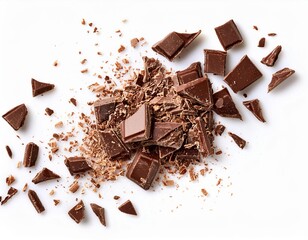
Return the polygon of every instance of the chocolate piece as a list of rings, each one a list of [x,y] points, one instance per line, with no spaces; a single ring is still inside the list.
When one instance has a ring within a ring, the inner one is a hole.
[[[228,131],[229,136],[231,136],[236,144],[242,149],[245,147],[246,143],[246,141],[240,137],[233,133],[229,132]]]
[[[238,118],[242,120],[242,118],[234,103],[232,98],[227,88],[223,88],[223,89],[213,94],[213,98],[214,102],[213,111],[217,114],[223,117]]]
[[[195,102],[204,106],[205,106],[205,110],[208,111],[212,108],[213,105],[212,90],[211,84],[208,78],[204,77],[203,78],[199,78],[195,80],[179,86],[175,87],[175,90],[178,94],[183,95],[189,98]]]
[[[214,151],[213,146],[211,134],[209,131],[207,131],[205,123],[203,119],[199,117],[195,119],[196,123],[196,129],[199,131],[197,131],[199,143],[198,147],[200,152],[205,157],[210,156],[208,155],[213,155]]]
[[[7,144],[6,147],[5,147],[8,155],[12,160],[12,154],[13,156],[11,149]]]
[[[80,202],[71,209],[68,213],[69,216],[78,224],[84,219],[85,215],[85,207],[83,201],[81,200]]]
[[[7,196],[5,197],[1,203],[1,205],[3,205],[7,203],[18,191],[18,190],[12,187],[10,187],[7,193]]]
[[[45,211],[45,209],[38,196],[36,192],[30,189],[29,188],[28,195],[28,196],[31,202],[38,213],[40,213],[44,211]]]
[[[38,183],[54,179],[60,178],[60,176],[56,174],[47,168],[43,168],[41,171],[36,174],[36,175],[32,180],[32,181],[34,184],[38,184]]]
[[[45,110],[46,114],[49,116],[51,116],[54,112],[55,111],[47,107]]]
[[[279,44],[274,50],[261,60],[261,64],[262,63],[270,67],[274,66],[274,65],[277,60],[280,53],[282,49],[282,48]]]
[[[170,155],[177,150],[174,148],[169,147],[165,147],[159,146],[158,150],[159,152],[159,158],[161,159],[166,157]]]
[[[141,151],[143,150],[139,150],[136,154],[132,162],[128,167],[126,176],[141,187],[146,190],[149,189],[156,175],[159,170],[160,164],[158,157],[158,155],[153,153],[146,153]]]
[[[272,75],[272,79],[269,85],[268,86],[268,92],[272,91],[275,88],[283,82],[292,75],[295,71],[289,68],[283,68]]]
[[[12,175],[11,175],[7,177],[6,180],[7,185],[9,186],[15,181],[15,177]]]
[[[35,166],[36,161],[38,156],[39,148],[35,143],[31,142],[27,144],[25,150],[23,162],[24,167],[30,167]]]
[[[112,130],[111,129],[107,130],[109,129],[106,130],[101,132],[102,145],[104,149],[105,152],[110,160],[127,159],[129,158],[129,153],[130,153],[128,149],[117,134]]]
[[[146,102],[132,115],[128,118],[123,121],[120,125],[122,138],[125,143],[132,142],[136,142],[146,140],[150,138],[151,130],[151,115],[150,111],[149,106]]]
[[[75,106],[77,106],[77,100],[74,98],[70,98],[70,102]]]
[[[216,75],[226,76],[225,75],[225,70],[226,64],[227,52],[222,51],[205,49],[204,52],[205,57],[204,64],[204,72],[207,73],[212,73]]]
[[[88,171],[92,170],[92,169],[89,165],[87,161],[84,157],[72,157],[65,159],[65,161],[64,162],[68,169],[71,175],[73,175],[79,173],[84,173]]]
[[[246,108],[253,113],[256,118],[260,121],[262,122],[266,122],[263,116],[261,108],[259,104],[259,100],[258,99],[254,99],[249,101],[244,101],[243,103]]]
[[[107,120],[108,120],[110,114],[114,112],[115,107],[116,99],[112,97],[108,98],[110,97],[94,102],[94,110],[97,122],[99,124]]]
[[[214,131],[216,136],[219,136],[217,135],[221,136],[225,129],[225,126],[220,124],[218,125],[217,125]]]
[[[98,218],[102,225],[106,226],[105,214],[104,213],[104,208],[103,208],[100,206],[94,203],[91,203],[90,205],[93,211]]]
[[[260,39],[258,45],[258,47],[264,47],[265,45],[265,41],[266,39],[264,37]]]
[[[137,215],[137,214],[133,205],[130,200],[127,200],[127,201],[123,203],[123,204],[118,207],[119,210],[124,213],[132,215]]]
[[[235,67],[224,79],[224,80],[231,88],[235,93],[244,89],[259,79],[262,75],[262,74],[252,62],[246,54]]]
[[[202,77],[202,73],[201,64],[200,62],[194,62],[187,68],[183,70],[179,71],[176,72],[177,76],[177,83],[176,81],[175,85],[181,85],[190,82],[194,80]]]
[[[78,181],[75,181],[70,185],[69,190],[70,192],[74,193],[78,190],[80,186],[79,187]]]
[[[176,161],[186,162],[191,161],[200,161],[201,158],[200,153],[198,150],[199,149],[192,149],[194,148],[188,149],[182,148],[174,153],[174,157]]]
[[[225,51],[233,47],[234,46],[239,44],[243,42],[242,36],[241,35],[236,25],[233,20],[231,20],[220,26],[215,28],[216,33],[221,44]]]
[[[152,46],[152,50],[160,54],[165,57],[170,61],[173,61],[183,50],[185,48],[201,33],[201,30],[197,31],[199,32],[191,33],[192,34],[184,33],[172,32],[169,34],[163,39],[158,42]]]
[[[32,94],[34,98],[36,96],[42,94],[53,89],[54,89],[55,85],[53,84],[46,83],[42,82],[40,82],[32,78],[31,80],[32,90]]]
[[[23,126],[28,112],[26,107],[25,104],[22,104],[15,107],[2,116],[11,126],[13,129],[17,131],[19,129]]]

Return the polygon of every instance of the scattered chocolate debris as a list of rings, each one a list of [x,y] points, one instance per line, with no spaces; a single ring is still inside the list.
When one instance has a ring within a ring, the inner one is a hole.
[[[77,100],[74,98],[70,98],[70,103],[71,103],[75,106],[77,106]]]
[[[51,116],[54,112],[55,111],[47,107],[45,110],[46,114],[49,116]]]
[[[12,159],[13,154],[11,149],[7,144],[6,147],[5,146],[8,156]]]
[[[38,172],[34,178],[32,180],[33,183],[36,184],[46,181],[60,178],[60,176],[56,174],[47,168],[43,168],[42,170]]]
[[[53,199],[55,207],[56,206],[60,204],[60,200],[56,199]]]
[[[233,133],[229,132],[228,131],[229,136],[233,138],[234,142],[242,149],[245,147],[246,143],[246,141],[237,135]]]
[[[220,137],[223,133],[225,129],[225,126],[220,124],[218,124],[215,128],[214,132],[217,137],[219,135]]]
[[[125,49],[125,48],[122,44],[118,50],[118,53],[120,53],[124,51]]]
[[[139,41],[138,38],[133,38],[133,40],[132,38],[130,42],[132,47],[134,48],[138,45]]]
[[[175,86],[182,85],[202,77],[202,73],[201,64],[200,62],[197,62],[193,63],[187,68],[181,71],[177,71],[176,74],[177,72],[176,78],[173,79],[174,83]]]
[[[23,192],[26,192],[28,188],[28,184],[26,183],[22,189]]]
[[[219,178],[216,184],[216,186],[219,186],[221,184],[222,180],[223,179]]]
[[[45,209],[39,198],[37,194],[34,190],[29,189],[28,192],[28,196],[31,202],[38,213],[40,213],[44,211],[45,211]]]
[[[53,64],[54,67],[57,67],[58,65],[58,61],[56,59]]]
[[[93,104],[94,106],[94,110],[97,122],[99,124],[107,120],[108,120],[109,116],[114,112],[116,101],[116,99],[112,97],[108,97],[100,100],[98,100]]]
[[[39,148],[35,143],[31,142],[27,144],[25,150],[23,162],[24,167],[30,167],[35,166],[36,161],[38,156]]]
[[[262,63],[270,67],[274,66],[274,65],[277,60],[280,53],[282,49],[282,48],[279,44],[274,50],[261,60],[261,64]]]
[[[276,36],[278,34],[274,33],[268,33],[268,36]]]
[[[80,186],[79,187],[78,181],[75,181],[70,185],[69,190],[70,192],[74,193],[78,190]]]
[[[78,204],[73,207],[68,213],[71,218],[78,224],[84,219],[85,215],[85,207],[83,201],[81,200]]]
[[[258,27],[254,25],[253,28],[254,30],[258,31]]]
[[[204,196],[207,196],[208,194],[209,193],[205,190],[207,189],[202,188],[201,191]]]
[[[106,221],[105,217],[104,208],[94,203],[91,203],[90,205],[93,211],[98,218],[102,225],[105,226],[106,226]]]
[[[1,205],[3,205],[7,203],[18,191],[18,190],[12,187],[11,186],[7,193],[7,196],[2,200]]]
[[[15,177],[11,175],[7,177],[6,180],[7,185],[10,186],[14,181],[15,183]]]
[[[263,37],[259,40],[258,45],[258,47],[264,47],[265,45],[265,41],[267,40]]]
[[[207,73],[212,73],[216,75],[218,75],[225,76],[226,60],[227,56],[227,52],[215,50],[205,49],[204,52],[205,57],[204,64],[204,72]]]
[[[131,201],[129,200],[127,200],[127,201],[120,205],[118,208],[121,212],[132,215],[137,215],[137,214],[133,205]]]
[[[40,82],[32,78],[31,81],[32,89],[32,93],[33,97],[35,97],[46,92],[51,90],[54,89],[55,85],[53,84],[46,83],[42,82]]]
[[[84,157],[72,157],[65,159],[65,161],[64,162],[68,169],[71,175],[73,175],[79,173],[84,173],[88,171],[92,170],[92,169],[89,165],[87,161]]]
[[[272,75],[272,79],[269,85],[268,86],[268,92],[272,91],[275,88],[283,82],[293,74],[295,73],[295,71],[289,68],[283,68]]]
[[[229,50],[230,49],[234,46],[242,43],[243,41],[242,37],[234,21],[232,20],[231,20],[220,26],[215,28],[216,33],[219,40],[221,44],[225,51]]]
[[[249,101],[244,101],[243,103],[244,105],[248,110],[252,112],[257,119],[262,122],[266,122],[263,116],[261,107],[260,106],[259,101],[258,99],[254,99]]]
[[[27,114],[28,113],[27,108],[24,103],[15,107],[2,116],[9,124],[15,131],[19,130],[24,124]]]

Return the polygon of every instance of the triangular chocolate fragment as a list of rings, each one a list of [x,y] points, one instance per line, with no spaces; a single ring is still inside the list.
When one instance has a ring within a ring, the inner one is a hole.
[[[174,148],[169,147],[165,147],[159,146],[158,150],[159,152],[159,157],[160,159],[164,158],[168,156],[177,150]]]
[[[15,107],[2,116],[11,126],[16,131],[23,126],[24,122],[28,112],[26,107],[25,104],[22,104]]]
[[[132,215],[137,215],[137,214],[133,205],[130,200],[127,200],[127,201],[123,203],[123,204],[118,207],[119,210],[124,213]]]
[[[274,66],[274,65],[277,60],[280,53],[282,49],[282,48],[279,44],[272,52],[261,60],[261,64],[262,63],[270,67]]]
[[[7,203],[18,191],[18,190],[12,187],[11,186],[7,193],[7,195],[1,203],[1,205],[3,205]]]
[[[268,92],[269,92],[275,88],[289,77],[294,73],[295,73],[295,71],[289,68],[283,68],[272,75],[272,79],[269,85],[268,86]]]
[[[32,89],[32,93],[33,97],[34,97],[41,94],[51,90],[56,86],[54,84],[44,83],[45,82],[40,82],[32,78],[31,81]]]
[[[60,178],[60,176],[56,174],[47,168],[43,168],[40,172],[39,171],[33,179],[32,182],[35,184],[46,181],[54,179]]]
[[[152,136],[153,141],[158,141],[165,137],[167,135],[181,126],[181,124],[180,123],[170,122],[155,122],[154,125]]]
[[[84,211],[85,213],[85,207],[83,201],[81,200],[78,204],[73,207],[68,213],[71,218],[78,224],[83,220],[85,216]]]
[[[91,203],[90,205],[93,211],[98,218],[102,225],[106,226],[105,214],[104,213],[104,208],[94,203]]]
[[[240,137],[235,134],[234,134],[230,132],[228,132],[229,136],[233,138],[234,142],[242,149],[245,147],[246,143],[246,141]]]
[[[262,110],[259,104],[259,100],[258,99],[254,99],[249,101],[244,101],[243,103],[246,108],[253,113],[256,118],[260,121],[262,122],[266,122],[263,116],[262,111]]]

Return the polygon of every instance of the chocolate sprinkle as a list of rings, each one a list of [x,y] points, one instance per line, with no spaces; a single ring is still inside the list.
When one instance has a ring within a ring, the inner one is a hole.
[[[24,124],[26,117],[28,112],[26,107],[25,104],[22,104],[15,107],[2,116],[11,126],[15,131],[19,130]]]
[[[54,112],[55,111],[47,107],[45,110],[46,114],[49,116],[51,116]]]
[[[30,189],[29,188],[28,195],[28,196],[31,202],[38,213],[40,213],[44,211],[45,211],[45,209],[38,196],[36,192]]]
[[[35,166],[36,161],[38,156],[39,148],[35,143],[31,142],[27,144],[25,150],[23,162],[24,167],[30,167]]]
[[[53,84],[46,83],[42,82],[40,82],[32,78],[31,81],[32,89],[32,93],[33,97],[37,97],[36,96],[44,93],[53,89],[54,89],[55,85]]]
[[[82,200],[74,206],[68,213],[69,216],[78,224],[84,219],[85,215],[85,207],[83,202]]]
[[[295,73],[295,71],[289,68],[283,68],[272,75],[272,79],[269,85],[268,86],[268,92],[272,91],[275,88],[283,82],[293,74]]]
[[[42,170],[38,172],[34,178],[32,180],[33,183],[36,184],[46,181],[55,179],[60,178],[60,176],[56,174],[47,168],[43,168]]]
[[[242,149],[245,147],[246,143],[246,141],[237,135],[233,133],[229,132],[228,131],[229,136],[233,138],[234,142]]]
[[[270,67],[274,66],[274,65],[277,60],[280,53],[282,49],[282,48],[279,44],[274,50],[261,60],[261,64],[262,63]]]
[[[93,211],[98,218],[102,225],[105,226],[106,226],[106,221],[105,217],[104,208],[94,203],[91,203],[90,205]]]
[[[256,118],[260,121],[262,122],[266,122],[263,116],[261,108],[259,104],[259,100],[258,99],[254,99],[249,101],[244,101],[243,103],[246,108],[253,113]]]
[[[216,136],[219,136],[217,135],[221,136],[223,133],[225,129],[225,126],[220,124],[216,126],[214,131]]]
[[[121,212],[132,215],[137,215],[137,214],[133,205],[130,200],[127,200],[127,201],[120,205],[118,208]]]

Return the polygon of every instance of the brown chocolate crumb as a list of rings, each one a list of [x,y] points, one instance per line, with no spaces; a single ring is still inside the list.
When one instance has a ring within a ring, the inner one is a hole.
[[[274,33],[268,33],[268,36],[276,36],[278,34]]]
[[[70,101],[69,102],[73,104],[75,106],[77,106],[77,100],[74,98],[70,98]]]
[[[219,178],[216,184],[216,186],[219,186],[221,184],[222,180],[223,179]]]
[[[55,193],[54,189],[52,189],[49,193],[50,196],[54,195]]]
[[[51,116],[54,112],[55,111],[47,107],[45,110],[46,114],[49,116]]]
[[[87,59],[83,59],[81,62],[81,64],[85,64],[87,61]]]
[[[258,45],[258,47],[264,47],[265,45],[265,43],[266,39],[264,37],[260,39]]]
[[[127,200],[127,201],[123,203],[123,204],[118,207],[119,210],[124,213],[132,215],[137,215],[137,214],[133,205],[131,201],[129,200]]]
[[[219,149],[218,152],[217,150],[215,154],[217,155],[221,155],[222,153],[221,149],[220,151]]]
[[[240,137],[235,134],[231,132],[228,132],[229,136],[233,138],[234,142],[242,149],[245,147],[246,143],[246,141]]]
[[[209,193],[205,190],[207,189],[202,188],[201,191],[204,196],[207,196],[208,194]]]
[[[81,73],[87,73],[88,71],[87,67],[86,69],[81,70]]]
[[[26,192],[28,188],[28,184],[26,183],[22,189],[23,192]]]
[[[54,67],[57,67],[58,65],[58,61],[56,59],[53,64]]]
[[[114,198],[114,200],[116,200],[120,199],[120,196],[116,195],[112,198]]]
[[[13,154],[11,149],[7,144],[6,147],[5,146],[8,156],[12,159]]]
[[[1,205],[3,205],[7,203],[18,191],[18,190],[12,187],[11,186],[7,193],[7,195],[1,203]]]
[[[60,128],[63,127],[63,123],[64,122],[60,121],[56,123],[55,126],[56,128]]]
[[[15,177],[11,175],[7,177],[6,180],[7,185],[9,186],[15,181]]]
[[[174,181],[172,180],[166,179],[168,180],[164,180],[162,181],[164,186],[174,186]]]
[[[54,205],[57,206],[60,202],[60,200],[56,199],[52,200],[54,201]]]
[[[125,49],[125,48],[122,44],[118,50],[119,53],[123,52]]]
[[[139,41],[138,38],[133,38],[133,40],[132,38],[130,42],[132,47],[134,48],[138,45]]]

